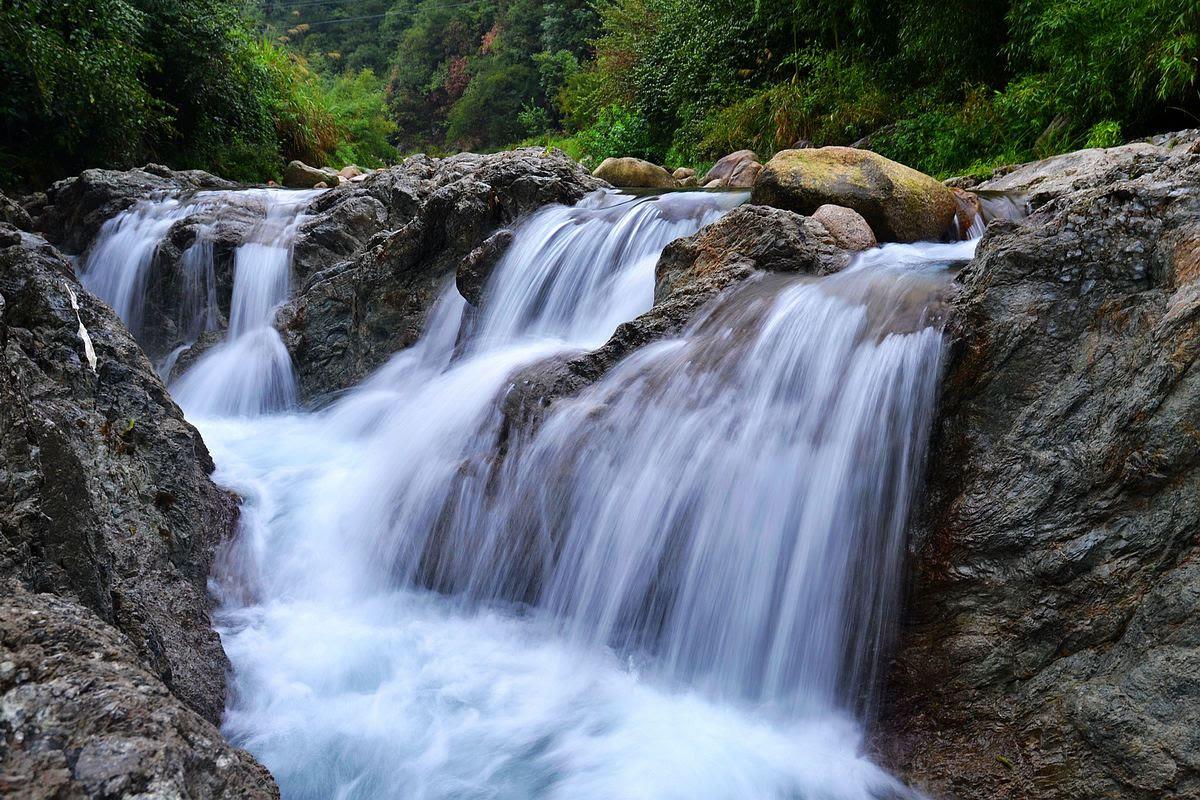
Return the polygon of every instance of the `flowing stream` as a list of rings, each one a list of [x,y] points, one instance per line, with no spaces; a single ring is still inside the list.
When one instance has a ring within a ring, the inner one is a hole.
[[[214,453],[218,480],[244,496],[241,535],[221,557],[211,585],[221,604],[215,620],[234,669],[224,732],[267,764],[289,799],[464,798],[794,798],[840,800],[910,797],[912,792],[871,762],[862,745],[898,605],[906,524],[926,445],[939,374],[941,302],[953,265],[970,257],[975,243],[890,245],[862,254],[844,272],[823,279],[768,274],[752,278],[709,304],[680,336],[639,349],[581,395],[554,403],[540,427],[511,438],[501,459],[502,398],[523,366],[601,345],[618,325],[651,307],[656,257],[671,240],[694,232],[745,200],[745,194],[692,192],[638,198],[602,191],[573,207],[549,206],[524,221],[491,278],[477,318],[450,284],[432,311],[423,338],[325,410],[299,411],[289,357],[269,321],[288,291],[289,253],[307,197],[274,193],[257,233],[238,249],[229,331],[170,387]],[[104,228],[85,266],[84,281],[134,324],[146,270],[181,203],[163,200],[137,207]]]

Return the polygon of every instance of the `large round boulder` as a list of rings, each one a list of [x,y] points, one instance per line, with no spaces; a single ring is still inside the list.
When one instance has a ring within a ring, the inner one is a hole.
[[[717,161],[700,182],[701,185],[712,188],[749,188],[753,186],[762,170],[762,166],[755,151],[745,149],[726,155]]]
[[[310,166],[298,160],[293,160],[286,165],[283,175],[283,186],[291,188],[325,188],[338,183],[338,173],[334,171]],[[318,186],[325,183],[324,187]]]
[[[616,187],[659,188],[677,188],[678,182],[665,168],[644,160],[630,157],[610,158],[604,160],[592,173],[594,177],[604,180]]]
[[[780,151],[767,164],[753,187],[752,201],[811,215],[824,204],[844,206],[859,212],[868,222],[879,240],[907,242],[942,239],[953,231],[957,205],[951,191],[934,178],[866,150],[832,147]]]

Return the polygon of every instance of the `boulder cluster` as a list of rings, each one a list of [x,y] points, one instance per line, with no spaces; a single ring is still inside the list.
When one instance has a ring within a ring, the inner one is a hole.
[[[863,251],[881,242],[904,242],[966,238],[985,211],[974,193],[945,185],[929,176],[867,150],[834,146],[818,148],[802,146],[777,152],[764,166],[753,151],[741,150],[723,157],[699,180],[692,169],[680,168],[672,174],[662,167],[637,158],[607,158],[592,174],[617,187],[661,189],[701,188],[751,190],[751,202],[816,217],[828,228],[843,249]]]

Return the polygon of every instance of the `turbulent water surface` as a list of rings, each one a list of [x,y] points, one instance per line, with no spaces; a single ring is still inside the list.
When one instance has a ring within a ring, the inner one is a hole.
[[[519,436],[498,459],[502,397],[516,370],[552,355],[598,346],[623,322],[651,306],[655,259],[668,241],[698,230],[746,198],[738,194],[682,193],[639,199],[611,192],[594,194],[574,208],[548,207],[525,221],[490,280],[482,314],[471,320],[452,285],[433,310],[423,338],[333,405],[317,412],[297,412],[291,366],[269,319],[288,291],[288,254],[304,198],[272,196],[259,234],[238,250],[229,334],[171,387],[213,451],[220,480],[245,497],[241,537],[221,558],[212,585],[221,603],[216,622],[235,670],[224,732],[268,765],[288,798],[875,798],[908,796],[907,790],[862,754],[863,729],[893,621],[908,507],[925,449],[941,350],[940,304],[951,264],[970,256],[974,244],[886,246],[862,255],[845,272],[823,279],[761,275],[717,299],[679,337],[643,348],[578,397],[557,402],[537,431]],[[93,249],[93,261],[116,258],[112,237],[127,236],[125,271],[93,272],[88,283],[130,320],[138,319],[137,289],[176,200],[112,222]]]

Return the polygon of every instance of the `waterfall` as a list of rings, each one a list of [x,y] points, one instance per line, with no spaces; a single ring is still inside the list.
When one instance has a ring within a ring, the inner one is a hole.
[[[897,612],[907,519],[928,439],[942,347],[941,307],[954,265],[970,258],[976,243],[889,245],[859,255],[846,271],[826,278],[760,274],[713,300],[678,336],[637,350],[580,395],[556,401],[536,430],[516,432],[501,455],[502,399],[519,369],[601,345],[618,325],[651,307],[656,258],[669,241],[697,230],[746,200],[745,194],[689,192],[640,197],[600,191],[574,207],[550,206],[522,221],[485,287],[481,312],[474,315],[448,282],[420,340],[322,412],[265,414],[289,406],[290,367],[268,320],[284,295],[297,210],[271,205],[259,234],[238,250],[229,339],[206,353],[172,388],[213,452],[219,480],[244,497],[240,536],[221,555],[213,578],[218,628],[234,669],[223,732],[268,765],[289,800],[413,798],[809,798],[859,800],[912,797],[913,793],[863,755],[863,738]]]
[[[135,337],[142,341],[144,312],[149,274],[157,249],[175,224],[201,212],[215,202],[217,193],[203,192],[187,203],[171,197],[144,200],[104,223],[81,265],[81,281],[88,290],[108,303],[120,317]],[[202,268],[190,276],[184,287],[184,303],[194,310],[195,319],[203,319],[204,313],[199,307],[210,298],[211,284],[204,285],[205,279],[211,276]],[[188,251],[188,265],[194,268],[206,251],[205,242],[197,244],[197,254]],[[211,264],[211,248],[207,248],[207,252]]]
[[[267,202],[266,216],[236,252],[234,282],[227,339],[204,353],[194,365],[169,388],[186,413],[198,415],[255,415],[292,408],[296,401],[296,382],[290,355],[272,323],[275,309],[287,299],[290,291],[291,249],[303,217],[301,212],[315,192],[264,191]]]
[[[161,360],[158,373],[168,380],[179,357],[195,344],[201,332],[218,330],[221,313],[218,303],[213,239],[222,216],[230,210],[249,211],[258,218],[234,252],[234,274],[227,338],[204,353],[186,374],[171,384],[172,393],[189,414],[255,415],[291,407],[295,402],[295,380],[289,354],[271,324],[275,308],[288,298],[290,287],[291,247],[303,218],[302,211],[318,192],[254,189],[238,191],[204,191],[186,200],[170,197],[146,199],[105,223],[80,265],[84,286],[110,304],[144,346],[153,334],[145,325],[146,309],[157,300],[169,318],[166,322],[181,341]],[[157,265],[163,274],[153,276],[161,249],[179,227],[193,225],[195,234],[174,265]],[[151,277],[157,277],[161,286],[151,287]],[[158,296],[169,291],[172,297]]]

